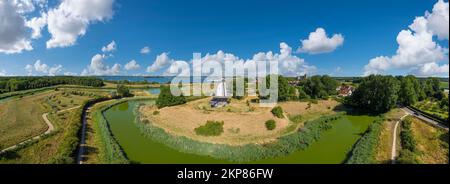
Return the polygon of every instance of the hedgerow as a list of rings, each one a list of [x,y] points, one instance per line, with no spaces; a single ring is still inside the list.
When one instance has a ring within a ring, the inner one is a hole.
[[[94,123],[94,129],[97,134],[96,140],[95,140],[99,147],[99,158],[102,164],[126,164],[130,163],[122,149],[112,134],[109,125],[103,113],[112,107],[121,103],[126,102],[122,100],[115,103],[102,107],[98,110],[93,113]]]
[[[412,132],[411,125],[412,123],[410,119],[405,119],[402,123],[402,129],[400,134],[402,150],[401,148],[400,152],[398,162],[402,164],[418,164],[419,162],[416,155],[418,151],[416,147],[417,143],[414,137]]]
[[[375,158],[376,152],[376,148],[378,144],[379,140],[379,136],[382,130],[383,126],[383,119],[379,118],[372,123],[364,134],[355,145],[353,149],[349,158],[346,163],[349,164],[372,164],[376,162]]]

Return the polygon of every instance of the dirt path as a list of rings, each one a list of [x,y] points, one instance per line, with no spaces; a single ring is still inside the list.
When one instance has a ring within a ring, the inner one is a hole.
[[[42,134],[31,138],[15,145],[5,149],[1,150],[0,153],[1,153],[15,149],[19,146],[25,144],[34,140],[37,140],[43,137],[44,136],[49,134],[53,132],[54,131],[54,127],[52,123],[49,121],[48,116],[49,113],[44,113],[42,116],[43,120],[44,120],[48,127],[47,131]],[[78,106],[59,111],[56,113],[61,113],[67,111],[69,111],[78,108],[82,106]]]
[[[395,127],[393,133],[393,138],[392,147],[391,158],[392,164],[396,164],[395,163],[397,156],[397,149],[396,151],[397,144],[396,146],[397,142],[397,130],[399,125],[403,119],[410,115],[410,113],[402,109],[406,114],[407,115],[402,116],[399,121],[396,122]]]
[[[82,128],[81,132],[80,143],[78,152],[77,159],[76,163],[79,164],[83,164],[83,156],[85,151],[86,143],[86,133],[87,123],[87,119],[86,117],[89,112],[91,108],[92,107],[88,107],[87,109],[82,112]]]

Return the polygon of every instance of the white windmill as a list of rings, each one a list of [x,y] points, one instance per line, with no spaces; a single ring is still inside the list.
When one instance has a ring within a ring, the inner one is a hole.
[[[222,81],[219,82],[216,88],[213,99],[210,101],[210,105],[213,107],[218,107],[227,105],[230,96],[227,91],[227,87],[226,82],[224,77],[222,80]]]

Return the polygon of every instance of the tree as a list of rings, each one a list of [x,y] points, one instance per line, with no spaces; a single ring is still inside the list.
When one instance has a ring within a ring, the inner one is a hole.
[[[416,94],[419,92],[417,92],[414,84],[416,80],[416,78],[412,76],[406,76],[408,77],[403,77],[399,79],[400,81],[399,101],[402,104],[407,106],[415,104],[418,100],[419,98],[419,94]]]
[[[291,90],[291,88],[294,88],[289,85],[288,80],[288,79],[280,75],[279,77],[278,75],[278,101],[286,101],[291,100],[291,97],[295,96],[295,90]],[[268,75],[266,78],[266,89],[269,89],[271,84],[270,83],[271,79],[271,75]],[[265,97],[261,97],[262,99],[266,99],[269,97],[267,96]],[[294,95],[291,93],[294,92]]]
[[[336,80],[326,75],[322,76],[314,76],[308,79],[307,80],[304,85],[304,89],[305,93],[309,95],[310,97],[315,99],[317,98],[321,98],[326,99],[331,95],[335,95],[336,93],[336,89],[339,84]]]
[[[321,77],[319,76],[314,76],[310,78],[306,81],[304,88],[306,93],[310,96],[315,99],[316,98],[321,98],[321,96],[319,96],[320,91],[324,90],[325,87],[324,86],[321,80]]]
[[[444,96],[444,95],[440,87],[440,80],[437,78],[432,77],[427,79],[423,82],[422,83],[426,96],[429,97],[435,98],[439,100],[441,100]]]
[[[185,97],[184,97],[182,93],[180,96],[175,96],[171,93],[170,88],[171,87],[165,86],[161,86],[161,91],[156,102],[157,107],[160,108],[177,105],[186,103],[187,102]]]
[[[383,113],[388,111],[392,108],[395,107],[398,99],[399,85],[398,80],[391,76],[372,75],[368,77],[363,78],[359,86],[350,98],[351,104],[361,109],[365,109],[377,113]]]
[[[129,88],[124,85],[120,84],[118,85],[117,86],[117,94],[121,97],[127,97],[131,96],[131,94]]]
[[[305,92],[303,87],[298,87],[297,89],[298,91],[298,95],[299,93],[298,98],[299,100],[308,99],[311,97]]]
[[[327,95],[336,95],[337,93],[336,88],[338,87],[339,83],[334,79],[327,75],[325,75],[321,77],[321,81],[324,86],[325,92],[326,90]]]

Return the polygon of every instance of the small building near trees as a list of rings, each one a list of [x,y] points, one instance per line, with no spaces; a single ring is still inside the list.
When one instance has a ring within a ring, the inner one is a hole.
[[[349,85],[343,85],[339,86],[336,90],[338,91],[338,96],[345,97],[350,96],[352,95],[354,91],[354,87],[353,87]]]

